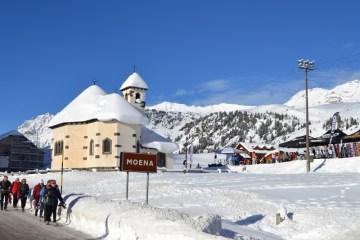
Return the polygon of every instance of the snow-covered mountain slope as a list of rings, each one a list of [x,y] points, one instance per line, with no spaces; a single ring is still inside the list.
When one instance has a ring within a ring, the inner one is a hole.
[[[228,112],[240,110],[244,110],[252,108],[254,106],[249,106],[234,104],[220,103],[220,104],[204,106],[193,106],[195,105],[190,106],[183,104],[168,102],[162,102],[162,103],[152,106],[148,107],[148,109],[152,109],[160,111],[169,112],[183,112],[181,113],[188,112],[202,114],[209,114],[215,112]]]
[[[46,114],[39,115],[29,120],[27,120],[22,124],[18,127],[18,131],[23,134],[31,141],[37,146],[40,148],[46,148],[50,146],[51,144],[51,140],[52,136],[51,129],[48,128],[49,123],[53,117],[53,115],[49,113],[44,113]]]
[[[146,109],[150,122],[148,127],[169,138],[183,146],[185,142],[193,141],[195,149],[199,151],[233,145],[240,141],[251,141],[261,143],[269,143],[276,144],[304,134],[305,112],[303,107],[305,101],[298,92],[285,104],[276,104],[257,106],[246,106],[234,104],[221,104],[205,106],[188,106],[183,104],[164,102]],[[338,86],[330,90],[316,88],[311,90],[310,102],[318,101],[310,105],[310,133],[314,138],[322,135],[326,130],[326,124],[335,112],[339,112],[342,120],[341,125],[342,130],[349,134],[355,132],[360,127],[360,81],[355,80]],[[23,133],[39,147],[49,147],[51,142],[51,131],[47,126],[53,116],[49,112],[27,121],[17,129]],[[340,102],[336,102],[334,96],[341,96]]]
[[[318,88],[309,89],[309,106],[312,107],[328,104],[337,103],[349,103],[360,102],[360,80],[353,80],[337,86],[332,89],[328,89]],[[304,108],[305,96],[305,91],[303,90],[294,95],[290,100],[283,105],[290,106],[296,108]]]

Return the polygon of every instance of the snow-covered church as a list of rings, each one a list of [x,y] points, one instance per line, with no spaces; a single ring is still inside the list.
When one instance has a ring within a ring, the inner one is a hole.
[[[148,90],[148,86],[138,73],[134,71],[121,86],[118,93],[112,93],[108,94],[101,88],[95,84],[88,87],[53,118],[49,125],[53,133],[52,146],[53,148],[51,169],[60,169],[63,161],[64,168],[81,169],[97,168],[98,169],[109,169],[119,167],[121,152],[136,152],[158,154],[158,167],[172,168],[172,153],[178,149],[178,145],[165,138],[145,126],[148,124],[148,119],[145,114],[146,91]]]

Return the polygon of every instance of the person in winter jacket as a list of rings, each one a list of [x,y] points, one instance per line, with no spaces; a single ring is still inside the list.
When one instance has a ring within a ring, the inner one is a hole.
[[[5,209],[6,211],[7,209],[7,205],[9,200],[9,196],[11,191],[11,182],[9,181],[7,176],[4,176],[2,181],[0,183],[0,187],[1,203],[0,201],[1,210]]]
[[[32,210],[33,204],[32,200],[33,202],[32,193],[33,189],[31,188],[29,188],[28,195],[27,194],[27,199],[29,199],[30,210],[31,208]]]
[[[27,199],[30,190],[29,187],[30,186],[26,183],[26,179],[22,179],[21,182],[21,184],[18,190],[18,199],[22,200],[21,201],[21,207],[23,212],[24,212]]]
[[[46,222],[47,226],[51,220],[51,214],[53,217],[53,222],[56,223],[56,212],[59,200],[62,205],[64,205],[64,201],[62,197],[58,187],[55,180],[49,180],[47,185],[45,189],[45,216],[44,221]]]
[[[43,214],[45,209],[45,205],[46,189],[46,185],[44,185],[41,190],[40,193],[40,197],[39,202],[37,207],[40,211],[40,218],[44,217],[43,216]]]
[[[34,202],[35,216],[37,216],[40,208],[40,195],[42,188],[43,190],[44,185],[44,181],[42,179],[38,184],[34,186],[32,194],[32,197]],[[42,211],[40,211],[40,216],[42,216]]]
[[[13,207],[16,208],[17,208],[17,204],[19,199],[18,198],[18,191],[21,184],[20,180],[18,179],[20,178],[16,178],[14,182],[12,183],[11,192],[13,196]]]

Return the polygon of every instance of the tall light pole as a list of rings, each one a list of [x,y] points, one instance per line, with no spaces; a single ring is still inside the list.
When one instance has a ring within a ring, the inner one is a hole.
[[[306,161],[307,159],[306,166],[306,172],[310,172],[310,154],[309,149],[310,145],[309,138],[309,118],[308,99],[308,72],[314,70],[314,65],[316,64],[312,61],[301,59],[299,60],[298,61],[298,67],[303,70],[304,70],[305,74],[305,90],[306,96],[305,94],[306,110]]]

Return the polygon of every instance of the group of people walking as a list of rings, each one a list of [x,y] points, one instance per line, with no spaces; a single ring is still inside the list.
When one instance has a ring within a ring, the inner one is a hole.
[[[56,214],[58,205],[64,207],[65,204],[55,180],[48,180],[45,186],[43,179],[32,188],[31,190],[24,177],[21,181],[18,177],[12,183],[9,181],[7,176],[3,176],[3,178],[0,184],[0,192],[1,196],[0,203],[1,211],[7,210],[8,204],[12,202],[13,208],[17,209],[19,200],[20,202],[21,209],[24,213],[27,199],[30,199],[30,208],[34,208],[35,212],[35,216],[39,216],[40,218],[44,218],[44,222],[48,225],[51,221],[51,217],[52,215],[53,222],[56,223]]]

